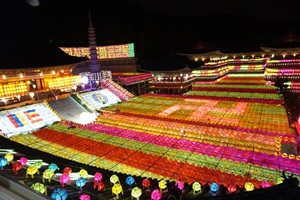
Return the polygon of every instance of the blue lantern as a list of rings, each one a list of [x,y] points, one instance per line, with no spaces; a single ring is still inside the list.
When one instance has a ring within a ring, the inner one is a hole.
[[[0,158],[0,168],[3,169],[3,167],[7,165],[8,163],[7,159],[5,158]]]
[[[61,188],[56,188],[51,195],[51,199],[54,200],[66,200],[68,196],[68,194],[66,190]]]
[[[217,192],[219,189],[219,187],[217,183],[214,182],[210,184],[210,190],[213,192]]]
[[[54,172],[57,170],[59,170],[59,168],[55,163],[51,163],[48,167],[48,169],[52,170]]]
[[[126,183],[130,186],[131,186],[135,183],[135,179],[131,176],[128,176],[126,179]]]
[[[82,188],[86,183],[86,179],[82,177],[80,177],[76,180],[76,184],[81,190]]]

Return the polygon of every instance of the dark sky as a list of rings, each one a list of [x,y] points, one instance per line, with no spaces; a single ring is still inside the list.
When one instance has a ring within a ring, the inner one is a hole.
[[[92,13],[93,24],[96,31],[98,45],[107,45],[134,42],[141,56],[145,55],[150,52],[163,55],[167,55],[172,51],[189,48],[199,41],[203,41],[213,44],[236,42],[241,40],[245,41],[260,40],[279,37],[285,35],[291,30],[300,33],[300,21],[299,2],[290,0],[281,1],[251,0],[253,1],[242,0],[117,0],[108,0],[104,1],[96,0],[2,0],[0,4],[0,23],[1,27],[0,36],[0,44],[19,41],[24,42],[35,40],[44,40],[51,41],[60,46],[87,46],[88,11]]]

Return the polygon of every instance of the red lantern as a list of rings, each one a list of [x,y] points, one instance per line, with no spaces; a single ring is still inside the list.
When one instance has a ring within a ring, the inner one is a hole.
[[[231,182],[227,187],[227,193],[235,193],[237,189],[236,186],[237,185],[235,185]]]
[[[69,176],[72,172],[72,168],[68,167],[65,167],[63,171],[63,173],[69,174]]]
[[[149,179],[145,178],[142,182],[143,187],[147,188],[149,191],[149,188],[151,183]]]

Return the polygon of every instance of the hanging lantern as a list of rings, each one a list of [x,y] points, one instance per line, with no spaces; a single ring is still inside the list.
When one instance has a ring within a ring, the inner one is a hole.
[[[138,187],[134,187],[131,192],[131,196],[137,199],[138,200],[139,200],[139,198],[142,194],[142,190]]]
[[[112,188],[112,193],[115,194],[117,199],[119,199],[119,195],[120,193],[124,194],[122,186],[118,183],[115,183],[113,187]]]
[[[118,176],[114,174],[114,176],[113,174],[110,178],[110,182],[114,184],[118,183],[119,181],[119,177]]]
[[[90,200],[90,196],[86,194],[81,194],[79,198],[81,200]]]
[[[13,162],[12,169],[13,171],[17,176],[19,169],[20,171],[23,167],[22,163],[18,161],[14,163]]]
[[[135,183],[135,179],[131,176],[128,176],[126,179],[126,183],[130,186],[131,186]]]
[[[4,157],[6,159],[8,163],[9,164],[12,160],[13,162],[14,156],[12,153],[7,153]]]
[[[232,183],[234,182],[229,183],[229,185],[227,187],[227,193],[232,194],[230,193],[235,193],[237,189],[236,187],[237,186]]]
[[[210,190],[213,192],[217,192],[219,189],[219,185],[217,183],[213,182],[210,184]]]
[[[68,194],[66,190],[61,188],[56,188],[51,195],[51,199],[54,200],[66,200],[68,196]]]
[[[3,167],[7,165],[8,163],[7,159],[5,158],[0,158],[0,168],[3,169]]]
[[[70,179],[69,174],[64,173],[64,174],[61,175],[59,179],[62,186],[63,188],[64,186],[64,184],[70,181]]]
[[[201,194],[201,184],[199,182],[195,182],[192,184],[193,194],[199,193],[200,192]]]
[[[49,182],[51,182],[51,178],[54,176],[54,172],[52,170],[48,169],[46,169],[43,173],[42,180],[44,184],[46,178],[48,181]]]
[[[59,170],[59,168],[55,163],[51,163],[48,167],[48,169],[52,170],[54,172],[57,170]]]
[[[101,189],[105,189],[105,186],[102,180],[96,180],[98,181],[94,181],[94,190],[97,186],[98,191],[103,190]]]
[[[31,188],[40,193],[48,195],[47,194],[47,190],[45,185],[41,183],[35,183],[33,184],[32,184]]]
[[[82,177],[80,177],[76,180],[76,184],[81,190],[82,188],[86,183],[86,179]]]
[[[65,167],[63,171],[63,173],[66,173],[70,175],[72,172],[72,168],[68,167]]]
[[[19,160],[19,163],[20,161],[22,165],[26,165],[28,161],[29,160],[25,157],[21,157]]]
[[[183,190],[184,188],[184,183],[182,181],[178,180],[175,185],[175,187],[176,185],[178,189]]]
[[[82,169],[79,171],[79,175],[84,178],[87,178],[88,176],[88,172],[86,170]]]
[[[149,189],[151,182],[149,179],[145,178],[146,179],[143,179],[142,183],[143,187],[147,188],[147,190],[151,190]]]
[[[103,178],[101,173],[100,172],[96,172],[94,175],[94,181],[99,181],[103,179],[101,178]]]
[[[244,186],[246,192],[247,191],[253,191],[255,188],[254,184],[251,182],[246,182]]]
[[[32,165],[28,167],[26,171],[26,178],[28,178],[28,175],[31,175],[32,178],[34,178],[34,174],[37,174],[35,173],[39,174],[39,171],[37,167],[33,165]]]
[[[160,200],[162,196],[162,192],[160,190],[156,189],[152,191],[151,196],[151,200]]]
[[[158,185],[159,187],[161,192],[163,192],[161,191],[167,188],[167,182],[165,180],[161,180],[161,182],[160,180]]]
[[[36,161],[36,163],[35,161],[33,165],[37,167],[39,169],[43,166],[43,162],[41,161]]]

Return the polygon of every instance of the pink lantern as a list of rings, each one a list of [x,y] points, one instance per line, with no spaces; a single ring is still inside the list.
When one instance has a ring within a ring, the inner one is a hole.
[[[86,194],[81,194],[83,195],[80,195],[79,199],[82,200],[90,200],[90,196]]]
[[[62,186],[63,188],[64,186],[64,184],[70,181],[70,179],[69,174],[65,173],[63,173],[60,177],[60,182]]]
[[[21,157],[19,160],[19,163],[20,161],[22,165],[26,165],[28,161],[29,160],[25,157]]]
[[[270,182],[266,181],[262,181],[261,185],[263,189],[264,188],[271,187],[272,185]]]
[[[175,185],[175,187],[176,185],[178,189],[183,190],[184,188],[184,183],[182,181],[178,180]]]
[[[100,172],[96,172],[94,175],[94,181],[99,181],[103,179],[101,178],[103,178],[101,173]]]
[[[162,196],[162,192],[160,190],[156,189],[152,191],[151,196],[151,200],[160,200]]]
[[[232,184],[234,183],[232,181],[227,187],[227,193],[232,193],[236,192],[237,188],[236,189],[236,185]]]

